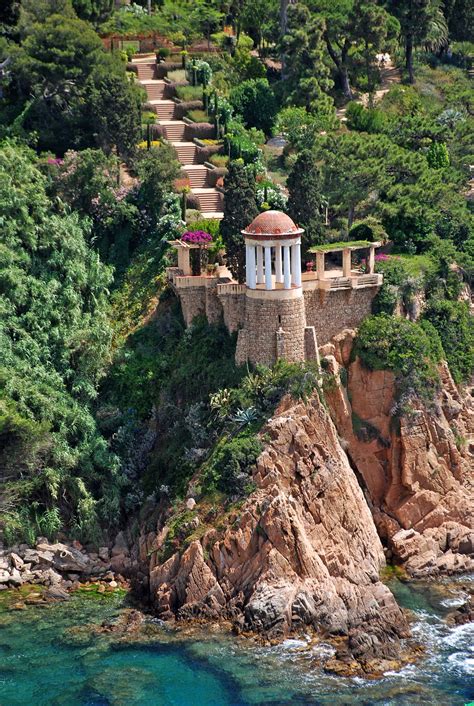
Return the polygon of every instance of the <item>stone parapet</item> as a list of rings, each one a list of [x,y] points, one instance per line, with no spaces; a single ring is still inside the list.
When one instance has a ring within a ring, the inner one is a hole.
[[[236,361],[239,365],[246,362],[273,365],[280,357],[290,361],[318,360],[318,346],[324,345],[343,330],[357,328],[371,312],[372,301],[378,292],[381,276],[376,274],[354,278],[335,278],[326,281],[332,286],[308,287],[309,281],[303,281],[303,289],[295,287],[289,290],[253,290],[235,282],[224,282],[217,276],[183,276],[177,268],[169,268],[168,275],[173,287],[180,299],[185,322],[188,326],[196,316],[205,315],[210,323],[222,321],[230,333],[238,332]]]

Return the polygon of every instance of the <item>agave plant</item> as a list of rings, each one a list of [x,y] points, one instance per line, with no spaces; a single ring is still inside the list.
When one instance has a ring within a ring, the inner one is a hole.
[[[242,427],[247,426],[258,420],[259,415],[257,409],[252,406],[245,409],[238,409],[236,413],[232,417],[232,422],[236,423]]]

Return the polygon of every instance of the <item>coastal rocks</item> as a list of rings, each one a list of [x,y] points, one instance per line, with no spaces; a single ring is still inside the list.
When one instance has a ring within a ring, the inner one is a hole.
[[[457,389],[445,364],[440,366],[442,388],[429,411],[420,402],[409,416],[397,414],[395,380],[391,371],[368,371],[358,359],[348,364],[347,345],[342,350],[340,344],[334,346],[324,360],[325,367],[336,381],[347,380],[347,384],[335,384],[326,394],[333,420],[353,465],[360,474],[379,534],[394,559],[402,563],[409,575],[418,577],[465,572],[474,570],[474,456],[468,440],[474,435],[474,399]],[[342,340],[350,338],[350,331]]]
[[[25,584],[33,584],[49,588],[49,595],[57,600],[67,597],[67,590],[79,587],[81,582],[102,582],[106,588],[126,585],[120,573],[126,558],[130,564],[128,547],[124,538],[119,536],[116,541],[112,550],[113,555],[111,560],[109,547],[101,547],[98,554],[92,551],[87,552],[78,542],[66,543],[50,543],[41,538],[34,547],[23,544],[7,549],[0,549],[0,590],[10,588],[18,588]],[[117,568],[111,572],[114,562]]]
[[[150,595],[160,618],[226,618],[232,620],[236,631],[260,633],[272,640],[308,629],[344,640],[355,660],[371,657],[397,659],[401,638],[407,634],[407,624],[390,591],[379,581],[379,572],[384,564],[384,553],[365,499],[338,439],[335,428],[316,394],[306,405],[286,398],[262,432],[268,443],[257,463],[253,478],[258,489],[236,511],[212,523],[221,530],[210,528],[181,552],[177,551],[164,563],[159,562],[160,542],[155,541],[150,561]],[[167,532],[160,532],[163,542]],[[199,501],[194,510],[199,513]]]

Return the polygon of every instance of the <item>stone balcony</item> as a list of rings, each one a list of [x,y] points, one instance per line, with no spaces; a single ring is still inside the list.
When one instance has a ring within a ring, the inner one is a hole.
[[[383,275],[375,273],[362,273],[358,271],[351,271],[350,275],[344,276],[342,270],[326,270],[323,279],[319,277],[317,272],[306,272],[302,274],[302,284],[303,290],[310,290],[319,289],[325,291],[347,289],[360,289],[360,288],[381,286],[383,281]]]

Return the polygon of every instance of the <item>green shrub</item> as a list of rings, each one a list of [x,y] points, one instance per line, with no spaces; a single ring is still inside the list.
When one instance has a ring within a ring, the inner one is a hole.
[[[218,444],[207,465],[205,476],[205,486],[208,490],[217,489],[232,497],[240,497],[248,493],[252,470],[263,448],[259,439],[255,435],[248,436],[243,435],[232,438],[224,437]]]
[[[215,166],[221,168],[226,168],[229,162],[229,158],[227,155],[219,154],[214,154],[209,158],[209,162]]]
[[[195,86],[187,85],[185,86],[176,86],[176,93],[177,97],[184,101],[188,102],[189,101],[202,100],[203,90],[201,86]]]
[[[408,399],[415,396],[427,401],[432,398],[439,385],[439,376],[436,365],[443,359],[443,351],[440,339],[434,327],[427,321],[418,324],[399,317],[393,317],[385,314],[368,317],[360,327],[353,351],[354,355],[359,356],[363,365],[373,370],[390,370],[395,374],[397,385],[398,397]]]
[[[431,323],[438,332],[451,373],[456,383],[460,384],[470,379],[474,371],[474,320],[470,314],[469,307],[466,302],[452,301],[441,299],[431,299],[423,315],[423,319]]]
[[[434,142],[430,146],[427,153],[427,160],[430,167],[436,169],[440,169],[448,167],[450,164],[450,158],[448,150],[445,143],[441,143]]]
[[[372,314],[380,314],[384,313],[390,315],[394,313],[398,299],[398,287],[384,281],[382,286],[374,299],[372,303]]]
[[[379,110],[371,108],[366,108],[359,103],[351,102],[348,106],[346,112],[347,124],[349,128],[360,132],[379,133],[383,131],[386,123],[386,119],[384,113]]]
[[[247,127],[253,127],[263,131],[266,135],[270,134],[276,119],[277,105],[273,91],[267,79],[263,78],[246,80],[242,82],[231,91],[230,97],[230,101],[236,113],[242,116],[243,121]]]
[[[186,73],[184,69],[174,69],[172,70],[167,72],[167,78],[173,83],[180,83],[186,81]],[[201,90],[201,95],[202,93],[202,88]]]
[[[210,119],[206,112],[204,110],[196,109],[187,112],[187,117],[194,122],[199,123],[209,123]]]

